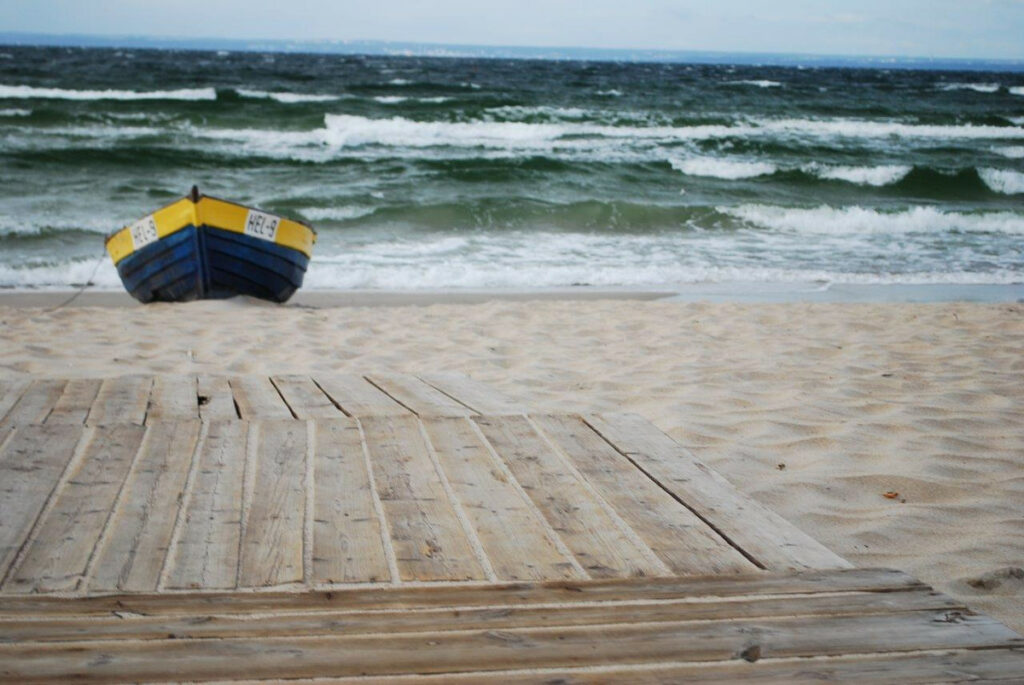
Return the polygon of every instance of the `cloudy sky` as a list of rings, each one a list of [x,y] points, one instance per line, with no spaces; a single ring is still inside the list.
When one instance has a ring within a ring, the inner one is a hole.
[[[496,45],[702,50],[937,57],[1024,58],[1024,0],[665,0],[287,0],[0,0],[0,29],[10,31],[178,37],[381,40]]]

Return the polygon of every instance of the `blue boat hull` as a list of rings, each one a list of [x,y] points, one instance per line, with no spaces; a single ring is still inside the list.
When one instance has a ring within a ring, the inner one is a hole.
[[[134,298],[144,303],[158,301],[177,302],[201,299],[219,299],[240,295],[247,295],[276,302],[286,302],[302,284],[310,258],[298,250],[247,235],[204,225],[198,228],[190,225],[140,248],[117,263],[117,269],[125,287]]]

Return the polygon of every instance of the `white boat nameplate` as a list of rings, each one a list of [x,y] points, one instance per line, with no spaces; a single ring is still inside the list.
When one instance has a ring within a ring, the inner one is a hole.
[[[246,235],[273,242],[275,241],[277,229],[280,221],[280,217],[254,210],[249,210],[244,231]]]
[[[130,230],[133,246],[133,251],[138,250],[147,245],[157,240],[159,236],[153,215],[149,215],[131,225]]]

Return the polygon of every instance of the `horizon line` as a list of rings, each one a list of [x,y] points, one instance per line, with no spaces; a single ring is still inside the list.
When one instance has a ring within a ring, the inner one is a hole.
[[[633,48],[576,46],[496,45],[369,39],[307,39],[158,36],[139,34],[52,33],[23,31],[0,31],[0,44],[19,47],[94,47],[148,49],[176,49],[196,51],[210,51],[227,49],[239,52],[272,52],[288,54],[358,54],[392,56],[455,58],[577,60],[584,61],[681,61],[685,58],[743,57],[751,65],[764,62],[752,62],[758,58],[782,60],[784,66],[796,65],[800,60],[874,63],[894,67],[914,65],[921,66],[935,63],[989,65],[1024,68],[1024,58],[970,57],[903,55],[740,51],[672,48]],[[355,49],[339,50],[340,47],[378,49],[370,52]],[[332,50],[316,50],[312,48],[336,48]],[[577,54],[543,54],[566,52]],[[582,53],[590,53],[593,57],[585,57]],[[140,40],[151,45],[139,45]],[[458,50],[474,52],[462,54]]]

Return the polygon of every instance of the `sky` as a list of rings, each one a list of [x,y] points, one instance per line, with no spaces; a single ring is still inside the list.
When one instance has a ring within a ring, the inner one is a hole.
[[[373,40],[503,46],[571,47],[797,53],[842,55],[1009,59],[1024,59],[1024,0],[663,0],[248,0],[0,0],[0,30],[60,34],[128,35],[162,37],[304,40]]]

